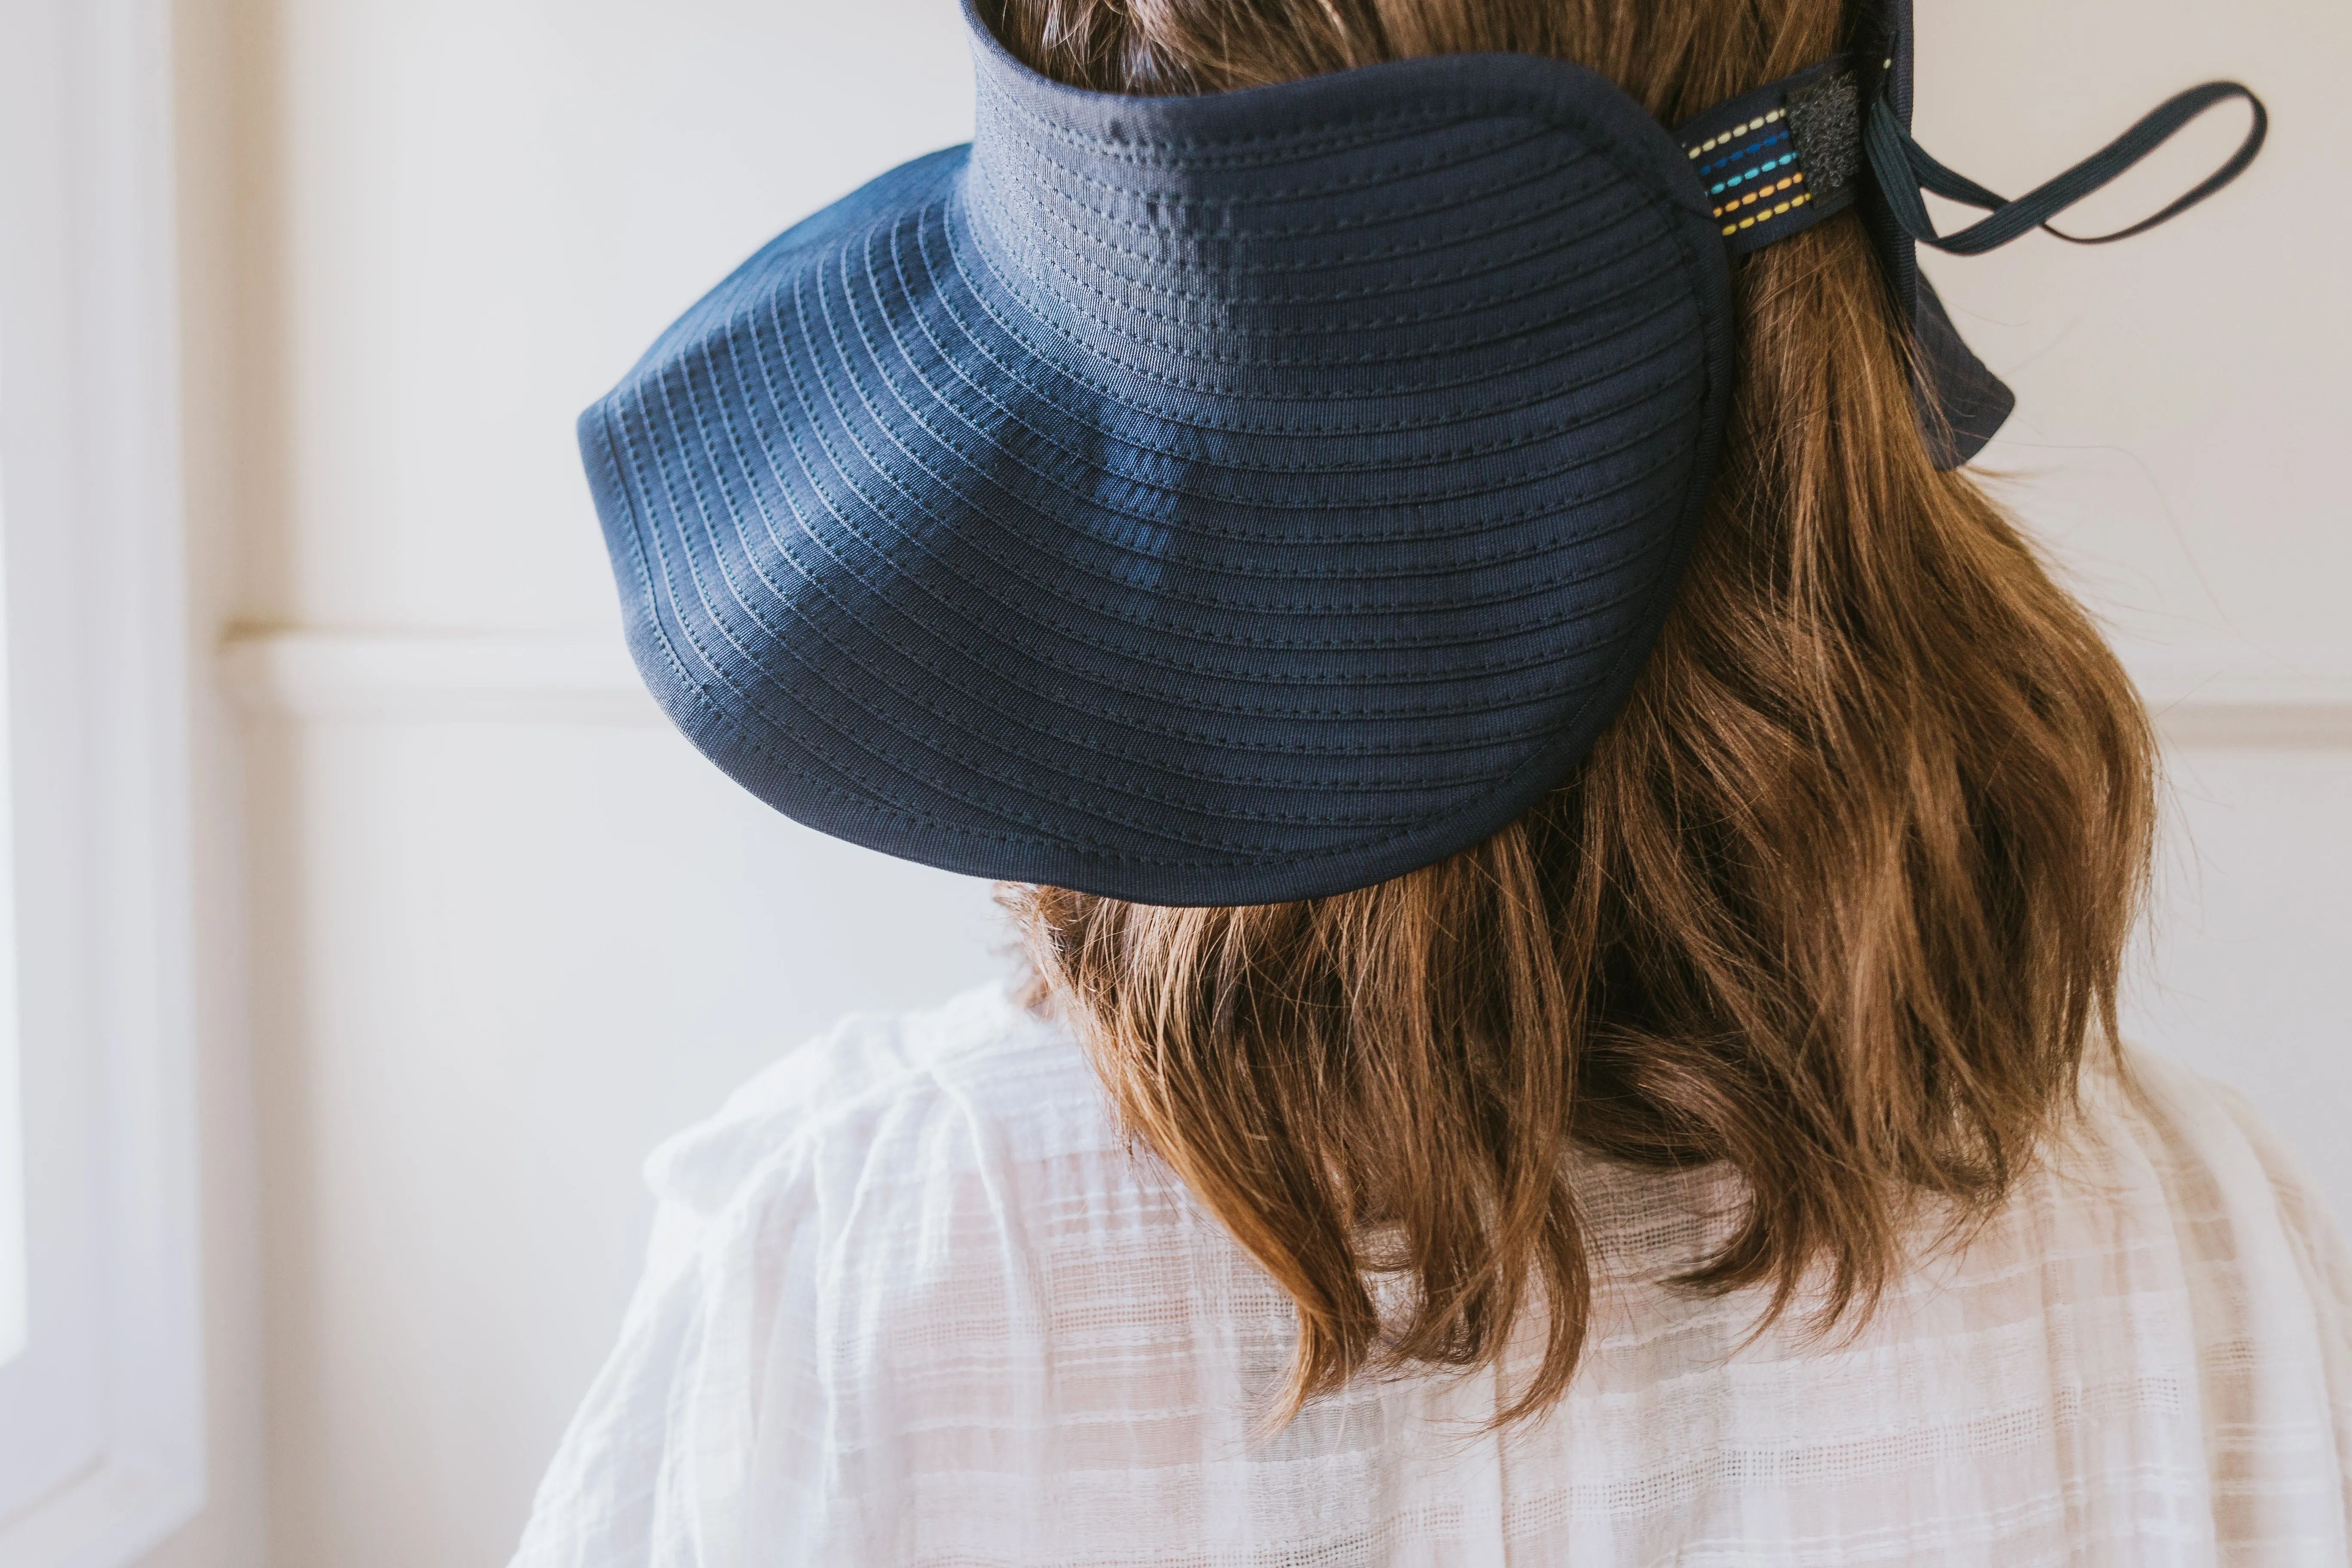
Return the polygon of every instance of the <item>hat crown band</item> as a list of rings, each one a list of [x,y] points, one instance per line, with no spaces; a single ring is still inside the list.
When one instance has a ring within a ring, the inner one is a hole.
[[[1218,100],[1110,100],[1126,112],[1105,112],[1105,95],[1038,92],[1038,82],[983,71],[971,160],[949,212],[950,238],[1057,334],[1101,362],[1186,387],[1242,395],[1399,392],[1391,366],[1409,359],[1424,374],[1471,375],[1501,338],[1526,332],[1531,310],[1553,321],[1594,310],[1659,264],[1668,228],[1654,202],[1571,124],[1548,113],[1543,91],[1462,93],[1456,58],[1407,62],[1234,95],[1256,100],[1250,134],[1217,135]],[[1508,62],[1541,80],[1574,68],[1531,58]],[[1266,110],[1295,100],[1269,130]]]

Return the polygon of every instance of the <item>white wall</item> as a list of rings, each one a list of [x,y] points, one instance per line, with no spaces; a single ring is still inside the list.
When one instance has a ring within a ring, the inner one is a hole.
[[[852,1008],[906,1007],[948,995],[998,966],[985,886],[858,854],[772,816],[707,766],[628,690],[608,574],[572,447],[572,422],[669,319],[769,234],[887,166],[970,133],[970,81],[952,7],[940,0],[867,0],[857,7],[597,0],[228,0],[188,5],[187,36],[226,39],[225,187],[238,241],[195,291],[236,316],[236,342],[212,345],[219,393],[238,404],[242,562],[228,680],[258,710],[247,751],[273,1562],[307,1568],[392,1568],[502,1562],[555,1436],[609,1341],[643,1241],[640,1155],[767,1059]],[[564,672],[581,648],[591,697],[566,704]]]
[[[2334,985],[2352,963],[2352,504],[2341,468],[2352,438],[2352,310],[2344,283],[2352,211],[2324,193],[2352,189],[2352,148],[2335,123],[2352,50],[2352,8],[2332,0],[2260,0],[2242,5],[1917,1],[1922,37],[1917,134],[1926,147],[1996,190],[2015,194],[2095,148],[2170,92],[2209,77],[2242,79],[2264,97],[2273,118],[2266,151],[2238,184],[2173,225],[2112,247],[2081,247],[2038,237],[1985,259],[1927,261],[1970,342],[2019,391],[2021,409],[1982,461],[2009,476],[2001,489],[2109,623],[2169,729],[2170,829],[2159,868],[2159,898],[2126,1020],[2128,1032],[2245,1089],[2290,1138],[2352,1221],[2352,1150],[2340,1132],[2352,1101],[2352,1026]],[[2226,157],[2246,125],[2237,107],[2216,110],[2158,158],[2061,221],[2072,233],[2102,234],[2155,210]]]
[[[181,0],[217,113],[192,174],[221,232],[194,259],[200,397],[219,419],[215,507],[241,563],[222,604],[227,678],[255,713],[244,768],[253,903],[273,1559],[284,1568],[456,1568],[503,1560],[541,1466],[614,1329],[645,1222],[636,1159],[764,1059],[851,1007],[904,1006],[945,994],[996,966],[984,888],[832,844],[764,811],[692,754],[632,692],[570,423],[674,314],[769,234],[877,171],[968,133],[970,89],[951,0]],[[2024,401],[1994,460],[2023,475],[2014,497],[2120,629],[2172,711],[2179,808],[2161,950],[2132,1014],[2139,1034],[2245,1086],[2301,1145],[2352,1215],[2352,1163],[2333,1134],[2352,1081],[2330,975],[2352,935],[2352,641],[2333,602],[2352,563],[2337,454],[2352,407],[2337,371],[2352,350],[2340,278],[2352,179],[2332,85],[2352,68],[2352,21],[2337,0],[2077,0],[2073,6],[1927,0],[1921,136],[1931,150],[1998,187],[2019,188],[2091,148],[2168,90],[2210,74],[2240,73],[2272,100],[2273,149],[2242,184],[2173,229],[2104,252],[2039,241],[1937,271],[1965,324]]]

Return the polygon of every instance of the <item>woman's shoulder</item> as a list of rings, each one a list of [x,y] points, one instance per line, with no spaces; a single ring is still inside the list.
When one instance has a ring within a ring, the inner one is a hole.
[[[2090,1124],[2100,1135],[2095,1152],[2063,1147],[2058,1163],[2063,1170],[2070,1155],[2088,1168],[2097,1199],[2116,1184],[2136,1192],[2190,1268],[2210,1278],[2216,1269],[2283,1292],[2302,1285],[2326,1310],[2337,1338],[2352,1328],[2342,1316],[2352,1305],[2352,1280],[2335,1219],[2295,1154],[2240,1092],[2156,1051],[2128,1047],[2112,1068],[2095,1071],[2089,1080]]]
[[[977,988],[928,1012],[849,1017],[752,1077],[713,1116],[669,1139],[646,1162],[658,1207],[646,1268],[616,1348],[550,1468],[518,1564],[667,1562],[662,1543],[754,1530],[775,1561],[845,1561],[824,1544],[794,1545],[829,1516],[792,1512],[813,1482],[861,1498],[891,1483],[883,1467],[910,1413],[985,1397],[996,1383],[969,1368],[974,1354],[997,1352],[997,1376],[1051,1371],[1039,1349],[1057,1302],[1077,1295],[1055,1269],[1105,1237],[1130,1236],[1140,1251],[1159,1248],[1158,1207],[1124,1201],[1151,1181],[1118,1137],[1087,1061],[1065,1027],[1028,1012],[1004,984]]]
[[[1064,1026],[1024,1006],[1008,984],[999,981],[975,987],[931,1009],[898,1014],[854,1014],[779,1058],[737,1089],[715,1114],[667,1139],[646,1161],[646,1179],[659,1200],[708,1217],[757,1197],[761,1189],[873,1164],[887,1146],[899,1184],[941,1173],[941,1142],[969,1143],[976,1132],[995,1146],[1037,1154],[1116,1142],[1092,1070]]]

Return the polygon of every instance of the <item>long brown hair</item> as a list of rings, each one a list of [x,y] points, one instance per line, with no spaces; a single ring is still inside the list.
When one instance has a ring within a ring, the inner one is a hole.
[[[1120,1116],[1269,1272],[1297,1307],[1299,1334],[1283,1414],[1370,1367],[1494,1365],[1515,1322],[1542,1313],[1546,1354],[1501,1418],[1537,1414],[1562,1394],[1584,1345],[1596,1262],[1570,1176],[1572,1147],[1622,1163],[1727,1165],[1746,1200],[1719,1248],[1681,1281],[1703,1292],[1763,1287],[1763,1322],[1804,1300],[1820,1325],[1859,1320],[1911,1256],[1914,1240],[1987,1215],[2068,1111],[2086,1054],[2112,1050],[2120,957],[2146,878],[2154,814],[2153,744],[2138,698],[2088,618],[1970,478],[1935,470],[1916,426],[1901,331],[1859,220],[1845,214],[1738,266],[1742,365],[1726,458],[1676,606],[1630,700],[1576,774],[1516,825],[1445,862],[1349,895],[1253,908],[1160,909],[1048,888],[1010,889],[1042,986],[1085,1038]],[[1001,0],[993,22],[1016,55],[1065,81],[1133,93],[1217,91],[1423,53],[1497,50],[1548,53],[1597,68],[1668,123],[1831,54],[1845,42],[1838,0]]]

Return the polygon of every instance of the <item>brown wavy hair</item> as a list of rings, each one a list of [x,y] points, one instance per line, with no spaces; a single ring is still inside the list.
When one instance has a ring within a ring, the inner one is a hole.
[[[1653,1167],[1723,1162],[1746,1198],[1719,1247],[1679,1281],[1706,1293],[1761,1287],[1759,1328],[1798,1304],[1818,1328],[1860,1321],[1926,1236],[1958,1234],[1990,1212],[2069,1112],[2086,1057],[2114,1051],[2118,968],[2151,857],[2155,755],[2143,706],[2090,619],[1969,476],[1935,470],[1916,426],[1902,330],[1859,219],[1845,214],[1736,265],[1741,363],[1726,457],[1675,607],[1630,700],[1575,775],[1515,825],[1449,860],[1348,895],[1251,908],[1156,908],[1050,888],[1008,888],[1040,984],[1085,1040],[1120,1117],[1288,1293],[1299,1329],[1282,1416],[1368,1369],[1494,1366],[1515,1324],[1541,1313],[1545,1355],[1498,1418],[1538,1414],[1563,1394],[1585,1343],[1596,1259],[1571,1178],[1570,1149]],[[1134,92],[1212,92],[1431,52],[1548,53],[1600,69],[1668,124],[1837,51],[1849,23],[1836,0],[999,0],[992,21],[1020,58],[1068,83]]]

